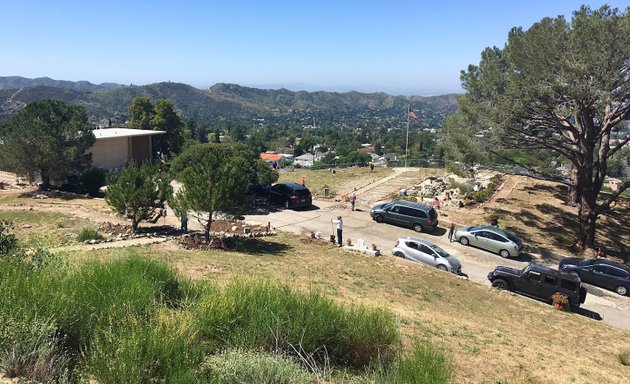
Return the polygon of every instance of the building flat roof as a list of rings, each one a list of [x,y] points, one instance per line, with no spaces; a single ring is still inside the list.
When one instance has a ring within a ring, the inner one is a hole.
[[[145,130],[125,128],[106,128],[102,129],[97,129],[92,131],[94,135],[97,140],[102,139],[115,138],[124,137],[145,136],[161,134],[166,133],[163,131]]]

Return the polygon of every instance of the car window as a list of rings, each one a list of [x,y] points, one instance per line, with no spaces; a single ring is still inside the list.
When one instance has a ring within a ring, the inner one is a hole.
[[[594,266],[593,267],[593,272],[598,273],[608,273],[608,267],[603,265],[596,265]]]
[[[616,268],[609,267],[607,271],[608,274],[617,277],[628,278],[628,273],[620,269]]]
[[[414,249],[418,249],[418,244],[414,242],[406,242],[405,244],[410,248]]]
[[[572,281],[564,279],[561,279],[560,282],[560,287],[567,290],[574,292],[577,291],[578,286],[577,282]]]
[[[543,282],[544,284],[551,285],[555,286],[556,284],[556,276],[544,275]]]
[[[516,244],[520,244],[520,239],[510,233],[506,231],[504,231],[507,238]]]
[[[403,215],[412,216],[414,216],[414,210],[410,208],[402,206],[400,206],[398,212]]]
[[[541,274],[539,272],[533,271],[529,271],[526,277],[527,277],[527,279],[535,281],[540,281]]]
[[[495,233],[488,232],[488,236],[490,239],[504,243],[506,243],[509,241],[505,238]]]
[[[400,206],[396,205],[397,206],[393,206],[390,210],[391,212],[398,213],[400,209]]]
[[[596,259],[583,259],[579,261],[579,265],[582,266],[588,266],[594,264],[595,260]]]
[[[485,231],[476,231],[478,232],[473,232],[473,235],[484,238],[488,238],[489,233]]]
[[[434,255],[434,252],[427,246],[423,244],[421,244],[420,243],[419,248],[420,251],[429,255]]]
[[[443,257],[447,257],[450,256],[447,252],[438,246],[436,245],[429,246],[434,252]]]

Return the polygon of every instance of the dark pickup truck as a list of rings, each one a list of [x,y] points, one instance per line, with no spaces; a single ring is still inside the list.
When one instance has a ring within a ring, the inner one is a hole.
[[[516,292],[530,297],[536,299],[551,303],[553,293],[560,293],[568,296],[570,308],[575,309],[585,302],[586,294],[586,289],[582,287],[579,277],[535,264],[530,264],[521,270],[515,268],[500,266],[496,267],[494,271],[490,272],[487,277],[491,282],[493,287]]]

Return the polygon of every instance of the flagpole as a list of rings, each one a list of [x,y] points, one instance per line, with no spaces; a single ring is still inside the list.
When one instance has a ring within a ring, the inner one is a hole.
[[[405,154],[405,168],[407,167],[408,149],[409,135],[410,115],[410,106],[408,106],[407,121],[406,139]]]

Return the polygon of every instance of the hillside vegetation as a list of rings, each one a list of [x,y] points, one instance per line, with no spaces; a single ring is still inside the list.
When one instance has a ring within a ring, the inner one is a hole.
[[[340,122],[357,117],[368,118],[379,118],[395,116],[400,120],[404,119],[404,112],[411,101],[421,117],[439,122],[449,112],[456,110],[455,95],[428,97],[413,96],[409,97],[388,95],[384,93],[334,92],[295,92],[284,89],[275,90],[250,88],[232,84],[219,83],[204,91],[182,83],[164,82],[140,86],[127,86],[108,84],[90,86],[53,80],[45,81],[10,78],[0,78],[0,118],[12,115],[29,102],[46,98],[54,98],[85,106],[88,113],[94,120],[107,119],[122,122],[128,117],[128,107],[135,96],[147,96],[152,99],[170,99],[184,117],[212,121],[226,120],[237,121],[259,118],[264,118],[273,122],[280,117],[282,121],[298,121],[309,116],[308,122],[325,120]]]

